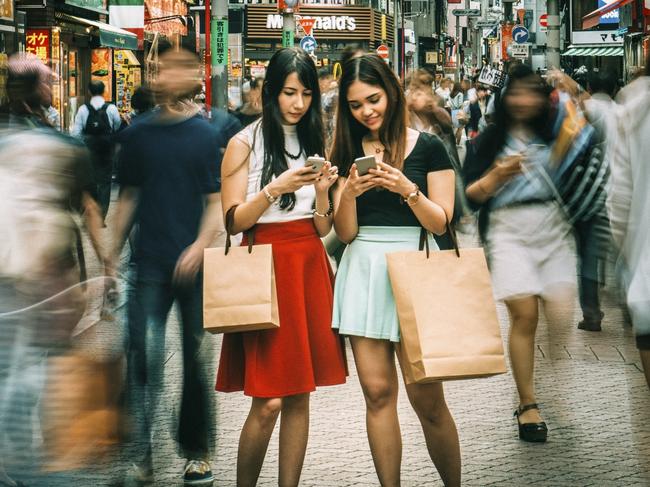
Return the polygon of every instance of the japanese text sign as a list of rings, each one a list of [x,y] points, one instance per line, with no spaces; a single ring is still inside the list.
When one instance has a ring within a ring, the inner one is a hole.
[[[50,57],[50,33],[49,29],[28,29],[25,36],[26,42],[26,52],[36,55],[43,63],[48,64]]]
[[[218,19],[213,20],[212,29],[213,34],[212,39],[212,47],[211,45],[213,60],[213,65],[220,66],[226,66],[228,63],[228,19]]]

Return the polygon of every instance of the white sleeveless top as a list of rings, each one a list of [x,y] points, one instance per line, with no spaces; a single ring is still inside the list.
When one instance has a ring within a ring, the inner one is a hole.
[[[261,126],[261,121],[257,121],[244,128],[242,132],[252,150],[249,157],[248,183],[246,201],[251,199],[263,189],[261,183],[264,158],[264,144]],[[257,223],[270,223],[285,222],[314,217],[312,211],[315,200],[315,189],[313,185],[307,185],[296,191],[296,203],[294,208],[290,211],[279,209],[280,198],[265,211]],[[300,148],[295,125],[283,125],[286,151],[293,155],[298,154]],[[290,169],[304,167],[306,160],[306,156],[303,151],[296,160],[286,157]]]

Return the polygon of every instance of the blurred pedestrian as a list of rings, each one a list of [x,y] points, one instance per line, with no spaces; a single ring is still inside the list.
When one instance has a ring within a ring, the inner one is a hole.
[[[646,64],[646,73],[625,87],[617,140],[611,167],[611,182],[608,205],[613,237],[620,251],[625,269],[624,278],[627,305],[635,328],[637,346],[639,350],[647,383],[650,388],[650,227],[647,222],[650,211],[650,165],[647,158],[650,150],[650,58]]]
[[[39,427],[46,443],[50,432],[39,420],[47,413],[53,413],[51,404],[44,403],[42,412],[37,409],[46,384],[65,378],[49,367],[48,358],[62,355],[70,349],[72,331],[84,312],[85,297],[79,281],[80,272],[76,258],[78,241],[75,215],[82,215],[92,243],[102,263],[106,258],[99,242],[101,215],[93,194],[89,155],[85,147],[73,139],[56,132],[47,122],[44,108],[51,99],[52,72],[35,55],[17,54],[10,58],[7,66],[8,118],[4,118],[0,132],[0,224],[4,230],[0,243],[0,485],[23,485],[18,479],[38,485],[55,485],[42,469],[50,456],[61,452],[49,451],[33,441]],[[67,444],[82,452],[88,445],[75,444],[75,435],[69,435]]]
[[[317,387],[344,383],[347,372],[342,340],[331,328],[332,292],[332,273],[321,239],[331,230],[333,209],[329,192],[339,175],[327,160],[318,171],[306,162],[309,156],[322,155],[325,149],[318,76],[312,59],[301,49],[289,48],[277,51],[270,60],[264,83],[262,120],[247,127],[231,141],[224,157],[222,199],[223,208],[227,211],[235,206],[232,233],[254,229],[256,244],[272,244],[281,328],[272,330],[226,334],[223,340],[216,387],[221,392],[242,391],[252,398],[251,408],[240,435],[237,465],[237,485],[248,486],[256,485],[277,419],[281,416],[278,485],[299,485],[308,438],[310,395]]]
[[[262,113],[262,94],[263,78],[258,78],[252,77],[249,83],[249,89],[244,94],[244,98],[245,100],[242,106],[235,111],[234,114],[239,120],[244,128],[260,118]]]
[[[551,128],[549,90],[541,78],[525,65],[519,65],[510,71],[509,81],[495,115],[495,123],[491,125],[473,141],[463,168],[468,199],[479,209],[479,230],[488,255],[495,297],[504,301],[509,312],[511,328],[509,340],[510,359],[519,397],[519,404],[516,411],[520,439],[533,442],[546,442],[548,429],[540,414],[536,399],[534,381],[535,338],[541,305],[550,324],[561,323],[560,312],[573,306],[575,279],[575,248],[571,227],[554,195],[553,189],[539,173],[553,174],[551,151],[553,136]]]
[[[338,88],[337,84],[328,68],[321,68],[318,73],[319,77],[319,85],[321,93],[321,97],[323,114],[323,121],[325,129],[326,141],[326,147],[329,147],[334,136],[336,109],[338,97]]]
[[[92,155],[93,173],[97,189],[97,198],[102,211],[103,219],[107,215],[110,203],[115,145],[113,134],[119,130],[122,122],[119,112],[116,106],[104,100],[105,85],[102,81],[92,80],[87,87],[91,96],[90,101],[79,107],[71,131],[72,135],[84,140]]]
[[[121,189],[116,209],[112,266],[115,271],[123,245],[133,223],[138,225],[134,253],[135,273],[132,290],[128,297],[128,349],[129,407],[133,414],[133,468],[127,473],[128,481],[141,484],[153,481],[152,420],[162,393],[166,326],[168,315],[173,305],[178,304],[182,336],[183,382],[177,440],[186,462],[183,474],[185,485],[209,484],[214,479],[209,461],[211,429],[214,425],[210,389],[205,368],[206,361],[202,315],[202,269],[203,249],[213,244],[220,221],[217,187],[217,142],[212,129],[193,100],[200,89],[199,61],[194,54],[184,50],[176,52],[171,50],[160,56],[159,76],[153,88],[159,109],[140,122],[132,125],[122,132],[118,177]]]
[[[440,235],[446,231],[446,221],[452,217],[454,200],[454,172],[447,151],[438,137],[407,128],[407,106],[399,81],[384,61],[373,53],[353,59],[342,73],[337,120],[337,131],[331,156],[343,176],[335,192],[335,228],[340,239],[349,244],[339,267],[335,289],[333,326],[343,335],[349,335],[366,404],[366,421],[369,443],[380,485],[399,485],[402,455],[400,427],[397,412],[398,381],[395,363],[395,344],[400,338],[397,315],[384,256],[387,252],[417,248],[421,227]],[[409,399],[421,423],[430,456],[447,487],[460,485],[460,449],[455,423],[446,405],[442,383],[418,384],[406,385]],[[354,158],[374,156],[377,167],[365,175],[360,175]]]
[[[476,101],[469,103],[469,120],[467,123],[466,128],[469,138],[474,138],[487,126],[487,122],[485,118],[487,111],[487,105],[489,97],[489,90],[483,85],[478,85],[476,88]]]
[[[140,85],[134,92],[131,98],[131,106],[132,110],[129,116],[129,123],[132,123],[139,119],[144,115],[152,111],[156,106],[154,94],[150,87],[146,85]]]

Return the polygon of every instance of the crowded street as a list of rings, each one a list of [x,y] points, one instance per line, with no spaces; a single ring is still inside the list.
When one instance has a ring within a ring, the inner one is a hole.
[[[650,487],[650,0],[346,0],[48,0],[0,0],[0,487],[443,487]]]

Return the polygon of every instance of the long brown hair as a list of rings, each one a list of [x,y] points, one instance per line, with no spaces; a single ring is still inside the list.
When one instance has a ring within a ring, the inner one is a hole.
[[[343,67],[343,74],[339,82],[338,106],[335,135],[330,157],[331,161],[339,168],[341,175],[347,176],[357,154],[358,145],[364,136],[370,131],[353,117],[347,99],[349,89],[353,82],[357,81],[382,88],[386,93],[388,103],[383,122],[379,130],[379,139],[385,148],[384,161],[392,166],[401,170],[403,166],[406,148],[407,124],[407,112],[405,98],[398,79],[384,61],[375,54],[366,54],[350,59]]]

